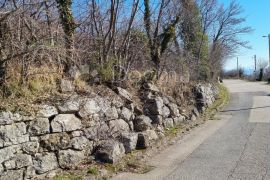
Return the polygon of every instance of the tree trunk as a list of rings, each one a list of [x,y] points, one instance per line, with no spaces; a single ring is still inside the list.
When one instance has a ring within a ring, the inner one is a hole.
[[[56,2],[58,6],[59,14],[64,32],[65,34],[65,39],[66,57],[66,61],[64,64],[64,72],[65,72],[67,76],[71,76],[68,73],[71,67],[75,65],[74,59],[74,37],[76,25],[74,19],[71,8],[72,4],[72,0],[56,0]]]

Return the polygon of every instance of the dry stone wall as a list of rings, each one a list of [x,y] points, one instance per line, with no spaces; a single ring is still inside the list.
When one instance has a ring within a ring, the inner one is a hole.
[[[174,103],[173,99],[161,94],[157,87],[151,84],[146,84],[142,91],[144,92],[141,98],[143,105],[142,109],[134,104],[131,96],[125,89],[119,88],[115,90],[118,94],[115,98],[111,99],[94,94],[87,96],[71,95],[67,100],[53,104],[39,105],[38,111],[34,115],[26,116],[21,113],[5,111],[0,112],[0,180],[41,178],[52,175],[56,171],[60,169],[70,169],[82,162],[89,161],[94,158],[96,160],[109,163],[115,163],[126,154],[136,149],[143,149],[151,146],[151,143],[164,135],[164,129],[176,126],[184,122],[195,120],[198,115],[198,111],[202,111],[214,101],[218,92],[216,87],[210,84],[206,85],[198,85],[196,88],[196,98],[199,109],[195,108],[190,116],[180,114],[181,110],[180,106]]]

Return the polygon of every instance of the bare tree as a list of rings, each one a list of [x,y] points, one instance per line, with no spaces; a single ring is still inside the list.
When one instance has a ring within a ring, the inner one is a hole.
[[[136,45],[143,43],[143,36],[139,27],[136,26],[137,20],[139,23],[139,19],[135,19],[138,12],[139,0],[133,0],[131,7],[129,2],[114,0],[108,2],[91,0],[92,1],[88,1],[88,9],[86,9],[87,15],[80,19],[80,33],[77,33],[78,41],[80,49],[85,59],[91,59],[90,63],[95,64],[92,66],[97,66],[100,71],[108,72],[113,69],[118,72],[111,77],[121,79],[125,78],[132,65],[136,60],[140,59],[141,55],[145,50],[144,45]]]
[[[229,5],[227,8],[224,8],[222,4],[217,10],[217,17],[215,22],[213,25],[213,31],[209,33],[212,40],[212,44],[210,52],[210,61],[213,77],[217,76],[220,69],[222,65],[224,59],[230,55],[234,54],[240,46],[241,47],[249,48],[248,42],[240,39],[238,36],[249,33],[253,30],[249,27],[242,24],[247,20],[240,15],[243,13],[242,7],[234,0]]]

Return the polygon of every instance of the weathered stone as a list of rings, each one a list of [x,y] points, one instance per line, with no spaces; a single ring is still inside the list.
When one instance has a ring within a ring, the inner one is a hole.
[[[50,127],[49,119],[47,118],[39,118],[35,120],[30,122],[29,128],[28,131],[30,134],[31,135],[40,135],[44,134],[49,133]]]
[[[116,88],[118,94],[129,103],[132,103],[133,102],[131,94],[127,91],[126,90],[119,87],[117,87],[117,90]]]
[[[12,115],[13,114],[9,111],[5,111],[7,112],[4,111],[2,112],[0,112],[0,125],[6,125],[14,123],[12,122],[14,121],[10,118]]]
[[[173,118],[174,123],[176,126],[181,125],[181,122],[182,124],[185,119],[185,117],[181,115],[180,116]]]
[[[162,99],[163,99],[163,103],[166,105],[169,105],[170,103],[169,99],[165,96],[163,96]]]
[[[3,146],[8,146],[23,143],[29,141],[29,136],[26,131],[26,127],[25,123],[21,122],[22,123],[16,123],[11,125],[1,126],[0,127],[0,140],[2,140]]]
[[[121,109],[119,108],[117,108],[117,112],[119,115],[120,117],[121,115]]]
[[[36,154],[34,158],[33,156],[33,166],[35,169],[37,174],[42,174],[47,172],[58,168],[57,158],[56,157],[54,153],[43,153],[41,154]]]
[[[116,107],[116,108],[120,108],[124,106],[124,103],[122,99],[118,96],[112,99],[112,105]]]
[[[6,170],[15,169],[16,166],[15,161],[16,160],[9,160],[7,161],[6,161],[3,163],[4,167]]]
[[[19,169],[21,170],[16,170],[6,171],[1,174],[0,175],[0,179],[3,180],[23,180],[23,169]]]
[[[118,118],[118,113],[116,108],[114,107],[110,107],[112,108],[107,108],[105,112],[106,121],[107,120],[113,120]]]
[[[1,112],[0,113],[0,125],[8,125],[14,123],[12,122],[17,122],[22,121],[22,116],[20,114],[16,113],[12,113],[9,111],[3,111]]]
[[[194,108],[192,111],[193,114],[197,117],[201,116],[200,115],[200,114],[197,108]]]
[[[18,113],[13,113],[11,117],[11,119],[15,122],[19,122],[23,120],[23,116],[22,116]]]
[[[72,139],[70,143],[72,148],[76,150],[84,150],[90,152],[93,150],[93,142],[88,140],[86,137],[82,136],[83,137],[76,137]]]
[[[15,156],[16,153],[20,150],[20,146],[16,145],[12,146],[11,146],[0,149],[0,163],[1,163]]]
[[[176,117],[180,115],[180,113],[177,105],[173,103],[169,103],[168,106],[170,110],[170,114],[173,116],[177,116]]]
[[[33,154],[37,153],[39,148],[39,144],[38,141],[34,141],[30,142],[27,142],[22,144],[21,147],[22,151],[25,153],[33,155]]]
[[[83,151],[76,151],[72,150],[68,149],[70,150],[65,150],[59,151],[58,155],[59,165],[61,168],[66,169],[71,169],[71,168],[76,166],[80,163],[85,159],[85,156]]]
[[[192,121],[196,121],[197,118],[196,117],[194,114],[191,114],[188,120]]]
[[[80,119],[76,118],[74,114],[59,114],[53,119],[51,123],[52,131],[53,132],[66,132],[78,130],[82,128],[81,121]]]
[[[102,162],[109,163],[114,163],[116,162],[123,157],[125,153],[125,149],[122,143],[120,143],[114,140],[109,140],[102,142],[102,143],[98,148],[95,154],[96,161],[97,160],[98,160]]]
[[[154,140],[158,139],[158,137],[155,131],[153,130],[146,130],[148,131],[140,132],[138,135],[138,139],[136,147],[138,149],[144,149],[149,147]]]
[[[31,121],[35,120],[35,116],[22,116],[22,120],[20,120],[24,122]]]
[[[185,119],[189,119],[189,116],[186,110],[185,109],[181,109],[183,110],[180,110],[181,115],[185,117]]]
[[[134,109],[134,113],[137,115],[143,115],[143,111],[139,106],[135,106]]]
[[[28,166],[25,171],[24,179],[31,179],[35,177],[36,175],[35,170],[33,166]]]
[[[163,116],[159,115],[154,115],[150,116],[151,119],[153,124],[162,124],[163,120]]]
[[[172,118],[166,118],[163,123],[164,123],[164,127],[166,128],[170,128],[174,127],[174,122]]]
[[[108,97],[104,96],[95,95],[94,99],[102,110],[103,109],[106,108],[104,109],[111,107],[112,105],[111,101]]]
[[[63,79],[61,79],[60,86],[61,92],[65,93],[70,92],[74,92],[75,88],[72,81]]]
[[[86,118],[84,118],[81,120],[82,124],[82,127],[85,128],[96,126],[100,124],[100,123],[104,123],[105,122],[104,119],[105,119],[103,115],[97,114],[93,114],[95,115],[92,115]]]
[[[139,115],[141,116],[136,117],[133,122],[134,126],[134,130],[138,132],[147,130],[151,128],[151,119],[147,116],[143,115]]]
[[[133,103],[131,103],[127,105],[126,108],[127,108],[133,113],[135,108],[135,104]]]
[[[37,113],[37,116],[40,117],[48,118],[58,114],[58,113],[57,109],[53,106],[47,105],[43,105],[39,107],[41,108],[40,109]]]
[[[5,169],[9,170],[12,169],[21,169],[19,168],[30,166],[32,163],[32,159],[30,155],[22,154],[18,154],[14,156],[14,157],[9,160],[5,162],[4,161],[4,165]]]
[[[4,167],[0,164],[0,178],[1,176],[1,175],[4,171]]]
[[[195,87],[195,91],[197,106],[199,111],[202,112],[202,108],[204,107],[208,107],[214,102],[215,98],[218,93],[218,91],[216,87],[210,84],[204,84],[206,85],[199,84]]]
[[[162,115],[166,118],[170,116],[170,111],[168,107],[166,106],[164,106],[163,109],[163,114]]]
[[[130,131],[129,126],[126,121],[125,121],[122,119],[116,119],[118,120],[113,120],[109,122],[109,124],[110,132],[111,132],[113,136],[117,136],[119,133],[124,132],[128,132]]]
[[[162,115],[164,114],[163,110],[163,106],[164,106],[162,98],[158,97],[155,97],[157,98],[147,100],[145,106],[144,105],[144,110],[146,114],[155,115]]]
[[[30,141],[39,141],[39,137],[35,136],[30,136]]]
[[[85,129],[84,132],[86,136],[89,140],[98,140],[107,139],[111,136],[108,125],[105,123],[100,124],[99,126],[95,126]]]
[[[66,133],[58,133],[54,134],[48,134],[40,137],[40,146],[50,151],[53,151],[61,149],[66,149],[70,147],[70,138],[68,134]]]
[[[19,111],[19,112],[13,114],[18,114],[16,116],[20,118],[16,120],[18,121],[17,122],[23,121],[27,122],[25,121],[31,121],[35,119],[35,115],[33,114],[22,112]]]
[[[44,178],[42,179],[51,179],[49,180],[53,179],[62,172],[60,169],[58,169],[50,171],[43,175]],[[45,174],[45,178],[44,176]]]
[[[85,103],[81,109],[78,114],[83,118],[84,118],[91,115],[98,113],[101,109],[101,108],[95,100],[91,99],[87,99]]]
[[[71,133],[72,137],[79,137],[83,135],[83,131],[74,131]]]
[[[120,117],[123,119],[127,121],[130,121],[133,114],[132,111],[125,107],[123,107],[121,111],[121,113]]]
[[[127,122],[131,131],[134,131],[134,126],[133,121],[129,121]]]
[[[129,153],[134,150],[136,149],[137,142],[138,138],[138,134],[136,133],[122,133],[119,139],[120,142],[123,143],[125,149],[125,153]]]
[[[153,99],[157,96],[155,95],[150,91],[144,91],[141,95],[141,99],[146,100],[147,100]]]
[[[76,99],[72,99],[70,100],[69,100],[63,103],[58,106],[58,109],[60,113],[74,113],[78,112],[80,108],[80,104],[78,99],[74,100]]]

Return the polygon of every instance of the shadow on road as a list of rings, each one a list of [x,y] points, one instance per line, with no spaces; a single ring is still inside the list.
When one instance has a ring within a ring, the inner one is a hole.
[[[240,111],[244,111],[248,110],[257,109],[270,108],[270,106],[260,106],[258,107],[247,108],[235,109],[231,109],[220,111],[223,112],[229,112]]]

